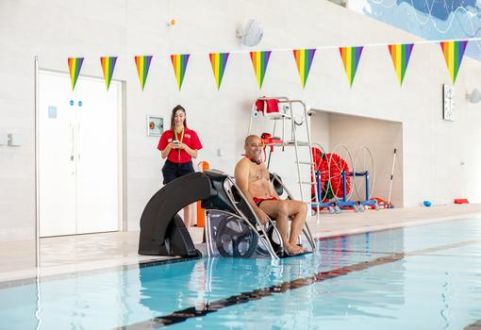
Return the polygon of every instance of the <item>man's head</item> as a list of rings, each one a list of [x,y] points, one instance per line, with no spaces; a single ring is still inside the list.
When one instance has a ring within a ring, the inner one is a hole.
[[[259,164],[262,162],[262,156],[261,158],[262,152],[263,144],[259,136],[255,135],[250,135],[246,137],[245,142],[244,148],[245,150],[245,156],[251,160]]]

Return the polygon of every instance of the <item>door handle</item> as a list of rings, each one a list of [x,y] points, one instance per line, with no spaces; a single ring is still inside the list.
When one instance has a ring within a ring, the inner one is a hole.
[[[72,163],[75,159],[74,153],[75,151],[75,145],[74,147],[75,139],[75,134],[73,125],[71,123],[71,150],[70,161],[72,161]]]

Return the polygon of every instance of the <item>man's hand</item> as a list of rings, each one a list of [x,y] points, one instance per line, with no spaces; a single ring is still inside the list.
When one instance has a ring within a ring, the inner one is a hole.
[[[258,208],[257,207],[256,214],[260,221],[263,225],[268,223],[269,219],[269,217],[262,209]]]

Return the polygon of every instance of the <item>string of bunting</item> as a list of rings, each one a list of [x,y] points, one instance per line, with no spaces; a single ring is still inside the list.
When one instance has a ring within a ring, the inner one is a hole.
[[[302,88],[305,88],[316,52],[318,49],[338,48],[342,64],[344,68],[349,86],[352,87],[365,46],[356,47],[320,47],[308,49],[296,49],[292,50],[294,60]],[[451,81],[455,84],[468,42],[481,38],[473,38],[465,40],[439,41],[428,41],[416,42],[419,44],[436,42],[440,45]],[[405,44],[392,44],[366,45],[370,46],[386,46],[392,60],[394,71],[400,86],[402,86],[415,43],[407,43]],[[282,51],[278,49],[267,51],[250,51],[249,54],[258,88],[261,89],[267,72],[269,61],[273,52]],[[217,89],[220,89],[230,54],[247,52],[220,52],[208,54]],[[170,56],[177,87],[180,92],[187,70],[189,59],[192,54],[174,54]],[[154,55],[139,55],[134,58],[141,89],[144,90],[153,56]],[[117,57],[105,57],[100,58],[101,66],[107,91],[114,73]],[[72,90],[74,89],[84,61],[84,57],[68,57],[68,66]]]

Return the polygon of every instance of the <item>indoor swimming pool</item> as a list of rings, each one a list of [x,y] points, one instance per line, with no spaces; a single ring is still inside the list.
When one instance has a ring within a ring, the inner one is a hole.
[[[473,329],[481,326],[481,218],[471,218],[349,236],[342,236],[320,240],[316,253],[273,262],[269,259],[203,259],[145,264],[0,284],[0,329],[154,329],[164,327],[175,329],[456,329]]]

